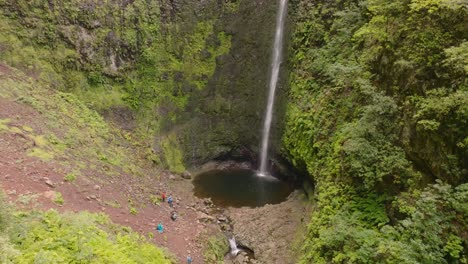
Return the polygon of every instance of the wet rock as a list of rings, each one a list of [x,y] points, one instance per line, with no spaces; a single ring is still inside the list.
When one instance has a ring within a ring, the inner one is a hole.
[[[206,206],[210,207],[213,206],[213,202],[212,202],[211,198],[207,198],[203,200],[203,204]]]
[[[244,252],[240,252],[235,258],[233,262],[236,264],[243,264],[245,263],[245,259],[246,255]]]
[[[227,222],[228,221],[227,217],[223,215],[219,215],[217,218],[218,221],[223,222]]]
[[[182,178],[190,180],[192,177],[191,173],[187,171],[186,171],[184,172],[183,172],[181,176],[182,176]]]
[[[225,232],[232,232],[232,228],[229,224],[223,223],[221,223],[220,226],[221,230]]]
[[[255,257],[258,263],[274,263],[291,264],[296,262],[290,257],[292,253],[290,245],[294,243],[295,236],[295,232],[301,224],[300,218],[304,216],[303,204],[299,196],[291,196],[288,200],[282,203],[273,205],[268,205],[258,208],[235,208],[229,209],[226,213],[229,217],[228,219],[232,225],[237,242],[243,246],[251,249],[255,251]],[[222,221],[219,225],[223,228]],[[252,258],[248,263],[253,263]]]

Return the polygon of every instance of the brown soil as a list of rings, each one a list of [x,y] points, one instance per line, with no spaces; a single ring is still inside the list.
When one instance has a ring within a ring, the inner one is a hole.
[[[192,195],[192,185],[190,181],[182,180],[178,175],[176,179],[170,180],[167,172],[154,173],[154,169],[147,169],[147,176],[143,177],[132,176],[124,173],[117,176],[109,176],[95,177],[96,173],[91,170],[86,175],[82,175],[72,182],[64,181],[64,177],[71,169],[66,167],[62,161],[51,160],[47,162],[27,155],[28,150],[34,146],[34,141],[22,134],[0,130],[0,186],[8,196],[8,200],[25,209],[48,209],[53,208],[61,212],[76,212],[80,211],[103,212],[111,218],[113,222],[130,227],[143,235],[154,234],[152,240],[158,247],[165,247],[177,256],[179,263],[186,263],[186,258],[189,253],[196,263],[203,263],[202,252],[202,242],[212,226],[197,221],[197,215],[192,206],[202,202]],[[0,97],[0,119],[12,119],[8,126],[19,127],[26,125],[34,129],[35,133],[41,134],[46,130],[44,117],[30,106]],[[179,217],[175,222],[170,219],[171,209],[166,202],[155,206],[148,198],[151,194],[159,196],[162,191],[174,197],[175,205]],[[54,202],[54,191],[63,194],[64,204],[60,206]],[[0,73],[7,75],[12,72],[8,67],[0,64]],[[158,223],[162,223],[164,227],[164,233],[160,234],[154,229]],[[129,198],[137,210],[135,215],[130,213]]]

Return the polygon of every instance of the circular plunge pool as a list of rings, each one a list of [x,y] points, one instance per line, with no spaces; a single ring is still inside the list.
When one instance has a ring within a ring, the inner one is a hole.
[[[224,207],[230,206],[235,207],[240,207],[244,206],[257,207],[267,204],[275,204],[284,201],[291,192],[293,188],[287,184],[274,178],[268,177],[261,177],[257,176],[255,171],[243,169],[232,169],[228,170],[213,170],[199,174],[193,180],[195,195],[200,198],[211,198],[214,204]]]

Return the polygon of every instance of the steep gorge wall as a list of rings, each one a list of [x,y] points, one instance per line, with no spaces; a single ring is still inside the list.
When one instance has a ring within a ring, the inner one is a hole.
[[[164,164],[172,170],[180,172],[187,166],[195,165],[237,149],[255,150],[258,144],[265,103],[269,63],[276,10],[276,3],[257,0],[217,1],[170,0],[100,1],[69,1],[65,4],[54,1],[21,1],[1,0],[0,5],[2,9],[2,32],[9,32],[0,38],[1,59],[9,64],[25,71],[39,80],[49,83],[53,88],[76,93],[88,104],[110,117],[123,127],[145,141],[157,157],[151,154],[153,160]]]
[[[238,8],[235,12],[224,14],[218,19],[215,27],[231,36],[231,47],[229,52],[216,58],[217,66],[212,77],[207,81],[207,86],[192,97],[189,103],[189,114],[192,131],[188,130],[184,134],[186,142],[190,144],[188,158],[193,163],[198,163],[214,157],[244,148],[255,151],[258,147],[266,101],[267,87],[267,81],[269,70],[272,38],[274,33],[274,20],[276,12],[276,4],[263,1],[240,1]]]
[[[310,219],[309,229],[301,248],[301,263],[464,263],[467,258],[468,225],[466,221],[468,197],[468,134],[467,37],[466,5],[455,1],[400,0],[396,1],[320,1],[292,0],[290,6],[295,20],[290,55],[290,91],[283,145],[284,154],[297,167],[308,173],[315,184],[315,189],[310,192],[316,207]]]

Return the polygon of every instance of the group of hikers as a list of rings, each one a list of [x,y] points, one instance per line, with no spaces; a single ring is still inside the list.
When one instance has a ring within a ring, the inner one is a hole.
[[[173,199],[171,195],[170,195],[167,200],[168,203],[171,208],[173,208]],[[165,192],[162,192],[161,196],[162,202],[165,202],[166,196]]]
[[[167,196],[167,201],[170,207],[170,208],[174,208],[173,201],[173,199],[171,195],[170,194],[168,198]],[[170,217],[173,221],[176,221],[177,217],[178,217],[176,211],[172,209]],[[159,223],[156,228],[156,229],[159,233],[163,233],[164,232],[164,228],[162,224],[163,223]],[[166,200],[166,196],[165,192],[162,192],[161,197],[162,202],[164,203]],[[192,263],[192,258],[189,254],[189,256],[187,256],[187,263],[190,264]]]
[[[159,223],[156,228],[156,229],[159,233],[163,233],[164,229],[164,228],[162,224],[163,223]],[[170,208],[172,208],[174,207],[173,203],[173,199],[172,196],[169,196],[167,199],[168,205],[169,203]],[[177,214],[175,210],[174,209],[171,213],[170,217],[174,222],[177,218]],[[162,202],[165,202],[166,200],[166,194],[163,192],[162,191],[161,198]]]

